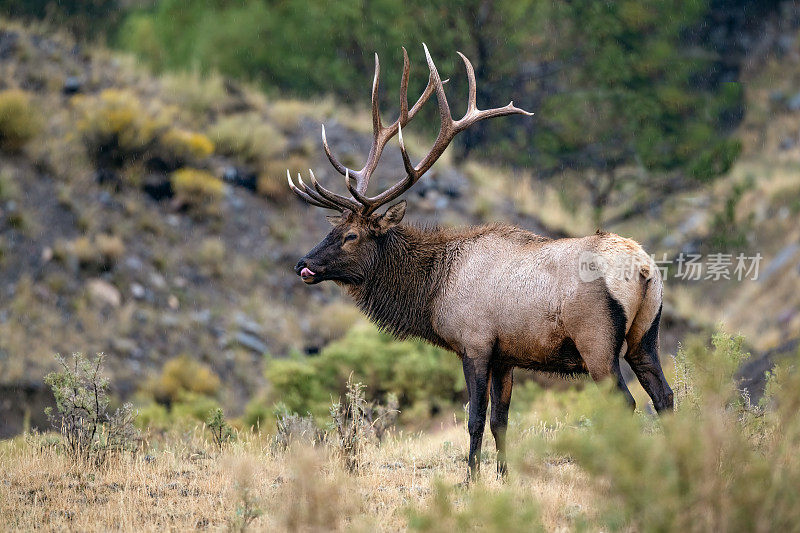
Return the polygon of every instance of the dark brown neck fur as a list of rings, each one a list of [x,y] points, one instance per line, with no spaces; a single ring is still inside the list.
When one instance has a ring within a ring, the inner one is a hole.
[[[400,338],[415,336],[444,347],[444,341],[434,332],[431,321],[433,300],[447,275],[447,239],[443,232],[436,230],[423,230],[408,226],[397,226],[378,238],[378,249],[372,265],[362,284],[347,286],[347,290],[365,314],[382,329]]]

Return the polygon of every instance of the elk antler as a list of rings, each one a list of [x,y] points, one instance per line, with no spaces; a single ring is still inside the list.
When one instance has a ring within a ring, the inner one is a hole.
[[[368,215],[384,204],[398,197],[416,183],[443,153],[454,137],[469,126],[483,119],[514,114],[533,115],[528,112],[514,106],[512,101],[504,107],[478,111],[476,100],[476,83],[474,70],[469,60],[461,53],[457,52],[464,62],[468,76],[469,92],[467,111],[461,119],[453,120],[443,87],[448,80],[442,81],[427,48],[423,45],[430,73],[427,86],[415,104],[409,110],[407,98],[410,65],[406,49],[403,48],[404,63],[400,91],[400,114],[397,120],[388,126],[383,126],[381,121],[378,100],[380,69],[378,57],[375,53],[375,72],[371,95],[373,130],[373,141],[364,167],[357,171],[348,169],[333,156],[327,142],[324,125],[322,127],[322,139],[325,152],[333,167],[345,177],[345,181],[352,198],[347,198],[327,190],[317,182],[312,171],[311,178],[313,189],[307,186],[298,175],[298,188],[293,182],[287,171],[290,187],[299,196],[312,205],[343,211],[348,210]],[[415,166],[411,162],[403,141],[402,127],[408,124],[435,91],[440,113],[440,129],[431,151]],[[397,134],[407,176],[387,190],[373,197],[366,196],[369,181],[389,140]]]

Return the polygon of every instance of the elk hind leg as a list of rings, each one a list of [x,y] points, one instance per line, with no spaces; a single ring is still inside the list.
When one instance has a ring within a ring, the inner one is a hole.
[[[661,312],[660,306],[658,312],[641,338],[636,338],[632,334],[628,341],[629,349],[625,357],[641,384],[652,400],[655,408],[659,412],[668,411],[674,408],[673,392],[665,378],[658,354],[658,334]]]
[[[599,381],[611,376],[615,379],[616,385],[631,409],[635,409],[635,401],[627,386],[621,371],[619,361],[620,354],[625,340],[627,321],[625,311],[621,304],[607,291],[607,305],[594,320],[585,320],[588,325],[581,334],[576,336],[575,343],[589,373],[594,381]],[[598,329],[597,324],[605,325]]]

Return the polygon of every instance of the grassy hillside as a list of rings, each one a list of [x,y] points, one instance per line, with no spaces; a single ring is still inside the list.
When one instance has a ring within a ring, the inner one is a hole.
[[[491,438],[486,434],[482,480],[467,488],[458,484],[465,478],[467,439],[463,424],[447,423],[425,434],[390,431],[380,438],[364,426],[356,442],[341,439],[342,426],[333,425],[326,433],[309,432],[297,419],[274,435],[246,430],[218,444],[207,426],[176,426],[164,435],[150,433],[128,450],[110,455],[98,466],[94,452],[79,461],[52,435],[30,434],[0,443],[0,521],[13,529],[145,530],[186,529],[293,531],[394,531],[408,529],[422,531],[594,530],[613,531],[746,531],[795,530],[798,518],[797,485],[800,481],[798,399],[797,359],[772,373],[765,401],[754,405],[731,377],[746,355],[742,350],[742,339],[719,334],[711,351],[696,341],[677,357],[676,412],[660,419],[630,412],[610,386],[569,393],[539,392],[524,414],[513,414],[509,431],[511,474],[504,483],[495,479]]]

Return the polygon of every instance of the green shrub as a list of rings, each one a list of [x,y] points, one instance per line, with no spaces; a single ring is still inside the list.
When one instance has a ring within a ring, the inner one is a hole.
[[[41,119],[34,107],[28,93],[18,90],[0,91],[0,149],[10,152],[16,152],[22,149],[27,142],[37,135],[41,128]]]
[[[395,394],[401,410],[424,404],[429,415],[460,400],[464,386],[460,361],[455,355],[418,340],[398,341],[389,335],[380,332],[371,324],[358,324],[342,338],[326,346],[318,356],[271,360],[267,366],[266,375],[271,385],[270,396],[273,400],[283,402],[290,411],[302,414],[310,413],[317,418],[324,416],[332,398],[345,394],[344,385],[350,377],[366,386],[367,400],[386,404],[389,394]]]
[[[197,72],[181,72],[165,73],[162,77],[165,95],[168,101],[191,111],[199,115],[204,115],[217,110],[228,100],[228,96],[223,78],[218,75],[203,76]]]
[[[294,444],[301,443],[315,445],[325,441],[325,433],[316,424],[314,419],[310,415],[306,416],[302,416],[287,410],[283,404],[279,404],[275,409],[276,423],[276,431],[273,443],[273,448],[279,451],[284,451]]]
[[[171,183],[177,199],[190,208],[209,214],[218,213],[220,201],[224,195],[225,189],[224,183],[218,178],[206,171],[192,168],[184,168],[171,173]]]
[[[170,427],[171,423],[170,413],[164,405],[151,401],[137,407],[138,415],[136,421],[136,426],[143,430],[160,431],[165,431]]]
[[[112,269],[124,255],[126,249],[123,241],[117,236],[105,234],[99,234],[92,237],[82,236],[70,241],[58,240],[54,248],[54,257],[60,261],[73,261],[83,269],[92,272],[104,272]]]
[[[730,192],[724,199],[723,205],[712,213],[710,232],[707,246],[712,250],[744,250],[748,245],[748,235],[752,230],[755,216],[752,212],[744,216],[740,213],[748,208],[741,201],[745,194],[754,189],[754,181],[751,175],[745,180],[734,184]]]
[[[204,239],[200,244],[194,256],[194,262],[208,275],[215,277],[221,277],[227,262],[228,255],[224,241],[218,238],[209,237]]]
[[[74,99],[78,113],[77,128],[88,154],[99,169],[119,169],[137,163],[146,163],[155,168],[170,171],[191,164],[197,164],[214,153],[214,144],[206,135],[172,125],[174,113],[162,107],[151,105],[147,107],[136,94],[127,90],[107,89],[95,96],[79,96]]]
[[[270,398],[284,405],[289,412],[303,415],[310,414],[316,418],[323,418],[327,412],[334,387],[329,388],[318,373],[311,359],[278,359],[269,362],[266,371],[266,376],[270,385]]]
[[[482,486],[472,488],[466,493],[440,482],[435,485],[433,494],[424,505],[408,508],[409,530],[428,532],[481,531],[502,533],[510,531],[545,531],[541,521],[539,507],[529,494],[516,494],[509,489],[490,490]]]
[[[286,170],[288,169],[295,174],[300,171],[307,176],[306,172],[310,165],[307,158],[298,154],[292,154],[287,157],[277,157],[263,163],[259,167],[259,172],[256,185],[258,193],[273,200],[284,200],[292,196],[286,182]]]
[[[680,381],[677,386],[678,408],[675,413],[660,418],[658,428],[645,418],[631,416],[618,395],[592,387],[586,391],[596,399],[588,424],[558,433],[550,448],[553,453],[568,455],[590,474],[597,487],[609,496],[600,500],[598,527],[609,530],[674,531],[748,531],[793,529],[800,518],[800,495],[795,488],[800,485],[800,420],[796,415],[800,402],[800,373],[796,372],[797,359],[794,371],[778,371],[771,380],[767,403],[774,402],[773,410],[751,405],[748,396],[739,390],[735,373],[747,355],[742,349],[742,338],[717,333],[713,339],[713,349],[707,349],[702,343],[694,342],[678,356]]]
[[[169,406],[170,417],[173,423],[178,422],[197,421],[206,423],[216,410],[220,408],[219,402],[212,397],[188,391],[181,391],[174,402]]]
[[[172,127],[162,134],[158,141],[158,147],[155,152],[161,163],[170,169],[176,169],[189,164],[197,164],[209,156],[214,152],[214,145],[208,137],[200,133],[175,127]]]
[[[81,96],[74,99],[80,116],[77,122],[77,129],[89,154],[100,168],[120,168],[132,160],[143,157],[145,153],[155,145],[159,136],[167,127],[166,117],[157,117],[147,109],[133,92],[114,89],[106,89],[97,96]]]
[[[209,134],[220,153],[242,159],[245,163],[257,165],[265,163],[282,153],[286,146],[286,137],[262,116],[256,113],[228,115],[220,119],[211,129]]]
[[[211,433],[214,442],[218,449],[222,449],[223,446],[234,439],[234,434],[232,429],[225,419],[223,411],[221,408],[216,408],[210,413],[205,422],[207,427]]]
[[[80,354],[74,354],[71,362],[57,355],[61,370],[47,374],[44,382],[51,387],[56,401],[56,413],[49,406],[45,411],[54,429],[60,432],[64,450],[73,461],[82,465],[100,466],[119,453],[135,449],[136,432],[134,428],[135,414],[131,404],[125,404],[115,411],[109,411],[108,380],[102,376],[103,354],[97,354],[93,361]]]
[[[213,396],[218,392],[220,385],[220,380],[210,367],[186,355],[171,359],[165,363],[161,373],[152,385],[153,396],[159,402],[170,404],[183,400],[191,399],[186,394],[194,394],[202,396]]]

